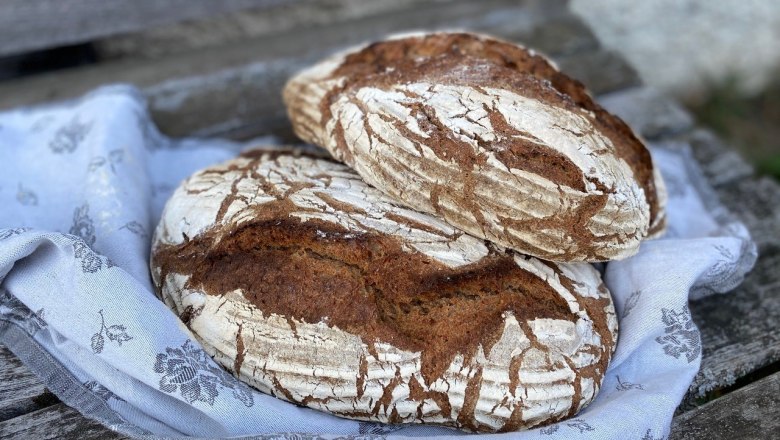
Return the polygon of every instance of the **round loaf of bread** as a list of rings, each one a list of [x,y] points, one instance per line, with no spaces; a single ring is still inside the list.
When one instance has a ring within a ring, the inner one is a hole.
[[[595,398],[616,342],[617,323],[611,298],[597,271],[587,263],[555,264],[518,254],[466,234],[429,215],[405,208],[367,184],[351,169],[330,160],[297,153],[257,151],[194,174],[178,188],[166,206],[154,236],[151,267],[154,280],[165,303],[180,316],[212,357],[242,380],[276,397],[344,417],[391,423],[429,423],[482,432],[517,430],[552,422],[575,414]]]
[[[636,254],[642,238],[659,233],[664,227],[663,187],[647,149],[626,124],[595,103],[581,84],[558,71],[550,61],[519,46],[484,36],[465,33],[437,33],[399,36],[339,53],[296,75],[286,84],[283,96],[296,134],[307,142],[326,148],[335,158],[355,169],[366,182],[412,208],[433,214],[461,230],[521,252],[553,261],[606,261]]]

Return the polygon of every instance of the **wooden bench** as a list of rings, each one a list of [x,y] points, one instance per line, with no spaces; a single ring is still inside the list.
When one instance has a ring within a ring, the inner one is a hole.
[[[94,0],[75,0],[57,16],[41,13],[56,7],[56,0],[17,0],[4,3],[0,20],[0,56],[98,39],[114,51],[114,58],[90,65],[0,82],[0,109],[77,96],[103,83],[126,82],[137,84],[148,98],[155,122],[170,136],[214,136],[244,139],[271,133],[290,140],[292,136],[280,99],[281,85],[293,71],[344,45],[353,44],[391,32],[410,29],[459,28],[487,32],[534,47],[552,56],[566,72],[586,83],[606,106],[621,115],[649,141],[678,140],[690,142],[705,174],[725,205],[747,225],[759,246],[760,257],[755,268],[740,287],[728,294],[710,297],[690,304],[693,316],[702,333],[703,363],[673,421],[671,439],[770,438],[780,432],[777,407],[780,403],[780,330],[780,269],[780,186],[772,179],[755,175],[751,167],[710,132],[697,127],[689,114],[672,101],[643,86],[636,73],[619,55],[603,48],[586,25],[566,10],[566,0],[488,0],[477,2],[466,0],[317,0],[286,2],[267,0],[230,0],[223,3],[199,0],[135,3]],[[61,403],[9,350],[0,345],[0,438],[123,438]],[[173,24],[206,16],[211,29],[224,29],[220,35],[208,35],[207,41],[178,41],[176,31],[206,24]],[[238,31],[231,28],[241,17],[213,14],[243,10],[254,24]],[[131,36],[110,36],[118,32],[138,31],[166,23],[168,32],[155,31]]]

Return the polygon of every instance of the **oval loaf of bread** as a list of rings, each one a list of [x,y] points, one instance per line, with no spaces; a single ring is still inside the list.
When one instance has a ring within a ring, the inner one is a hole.
[[[580,83],[559,72],[549,61],[519,46],[485,36],[463,33],[435,33],[399,36],[343,52],[304,70],[286,84],[283,96],[296,134],[306,141],[327,149],[333,156],[356,170],[365,181],[413,209],[432,213],[461,230],[521,252],[554,261],[605,261],[634,255],[642,239],[661,231],[664,226],[662,183],[647,150],[626,124],[597,105]]]
[[[545,424],[575,414],[596,396],[616,342],[617,323],[611,298],[597,271],[586,263],[560,264],[540,261],[474,238],[427,214],[407,209],[362,181],[356,173],[340,163],[307,155],[273,152],[254,152],[195,174],[180,186],[167,204],[153,241],[152,274],[165,303],[181,316],[212,357],[244,381],[279,398],[344,417],[393,423],[430,423],[483,432],[515,430]]]

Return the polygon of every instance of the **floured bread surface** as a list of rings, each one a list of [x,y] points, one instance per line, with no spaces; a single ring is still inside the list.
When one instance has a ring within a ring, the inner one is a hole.
[[[327,149],[334,157],[354,168],[368,183],[412,208],[435,214],[457,228],[524,253],[555,261],[605,261],[634,255],[643,237],[660,232],[666,223],[650,154],[627,125],[594,102],[580,83],[559,72],[549,61],[519,46],[483,36],[463,33],[435,33],[400,36],[340,53],[298,74],[285,85],[284,97],[295,132],[306,141]]]
[[[430,423],[483,432],[516,430],[549,423],[575,414],[596,396],[616,341],[617,324],[611,299],[598,274],[589,264],[555,264],[520,255],[465,234],[432,216],[407,209],[362,181],[356,173],[340,163],[304,155],[256,152],[197,173],[182,184],[168,202],[154,237],[151,272],[166,304],[179,315],[215,359],[247,383],[276,397],[344,417],[391,423]]]

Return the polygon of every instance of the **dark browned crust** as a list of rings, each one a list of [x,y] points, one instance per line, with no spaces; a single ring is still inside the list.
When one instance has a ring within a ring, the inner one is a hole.
[[[366,342],[381,341],[408,351],[422,351],[422,373],[428,384],[441,376],[458,352],[471,355],[481,343],[487,352],[503,331],[502,312],[512,312],[519,321],[543,317],[568,320],[574,319],[565,300],[540,278],[518,267],[510,254],[496,254],[463,268],[452,269],[422,254],[405,252],[394,238],[372,234],[356,234],[323,222],[309,221],[303,223],[282,215],[275,218],[242,225],[227,235],[212,231],[181,245],[157,247],[153,262],[164,271],[191,275],[187,287],[218,296],[241,288],[247,300],[266,313],[272,313],[309,323],[316,323],[326,318],[329,324],[361,337]],[[264,209],[284,211],[286,206],[272,202]]]
[[[590,120],[595,129],[611,140],[616,149],[616,154],[629,165],[638,184],[643,190],[650,209],[650,225],[662,214],[653,174],[653,164],[649,153],[642,142],[620,118],[608,112],[595,102],[581,83],[560,72],[546,59],[520,46],[503,41],[467,33],[435,33],[373,43],[358,51],[347,55],[342,65],[333,72],[331,76],[346,78],[341,87],[332,89],[320,103],[322,127],[331,118],[330,105],[342,95],[355,92],[364,86],[386,88],[395,85],[416,82],[502,88],[578,113]],[[509,166],[522,164],[522,168],[546,176],[556,183],[584,191],[584,179],[577,167],[555,149],[526,140],[517,140],[506,150],[507,145],[480,145],[487,150],[500,152],[500,159]],[[458,162],[467,174],[480,159],[473,154],[473,149],[462,141],[449,135],[449,130],[430,130],[432,137],[424,142],[440,157]],[[353,165],[351,155],[344,141],[342,130],[336,127],[337,148],[348,164]],[[430,121],[431,126],[437,125],[436,116],[421,104],[415,110],[418,121]],[[491,122],[496,131],[505,137],[517,134],[506,124],[493,118]],[[399,130],[414,139],[414,133],[399,125]],[[615,189],[601,186],[600,190],[610,193]]]
[[[287,318],[293,328],[295,320],[311,323],[324,322],[360,337],[375,357],[374,343],[384,342],[404,350],[422,352],[421,371],[426,385],[440,378],[458,353],[463,354],[467,364],[480,345],[487,353],[502,335],[505,312],[512,313],[530,338],[532,346],[546,351],[535,339],[526,322],[539,317],[575,321],[567,302],[545,281],[518,266],[514,260],[516,254],[490,248],[489,255],[473,264],[453,269],[421,253],[403,249],[399,240],[393,236],[349,231],[338,225],[317,220],[301,221],[289,213],[302,210],[283,195],[277,192],[277,200],[256,207],[254,221],[235,226],[219,225],[178,245],[158,245],[152,251],[152,266],[160,269],[159,283],[164,284],[168,273],[189,275],[187,287],[212,295],[223,295],[241,288],[245,298],[265,315],[276,314]],[[608,298],[588,298],[574,295],[579,305],[592,318],[603,345],[597,348],[600,361],[596,364],[576,371],[575,390],[583,378],[590,377],[600,384],[615,343],[606,324],[604,308],[611,302]],[[477,401],[482,373],[477,372],[468,382],[464,406],[454,426],[479,431],[486,429],[469,415]],[[413,380],[409,385],[411,399],[433,398],[445,416],[452,413],[447,393],[425,392],[422,385]],[[393,390],[398,384],[391,381],[385,388],[386,397],[377,401],[369,413],[339,414],[343,416],[370,417],[388,409]],[[243,175],[253,175],[261,160],[275,161],[280,155],[250,154],[247,165],[229,167]],[[363,394],[368,365],[364,356],[356,372],[358,397]],[[233,366],[238,375],[246,354],[239,328],[236,340],[238,353]],[[299,404],[313,403],[311,397],[299,401],[274,378],[275,393]],[[522,352],[509,365],[511,385],[518,386]],[[524,425],[519,404],[516,413],[501,430],[515,430]],[[549,263],[566,289],[573,292],[573,286],[554,264]],[[200,310],[185,309],[181,317],[187,324]],[[582,397],[576,392],[571,407],[579,407]],[[234,196],[229,194],[222,206],[228,206]],[[338,209],[349,210],[351,206],[335,204]],[[221,171],[205,170],[219,176]]]

